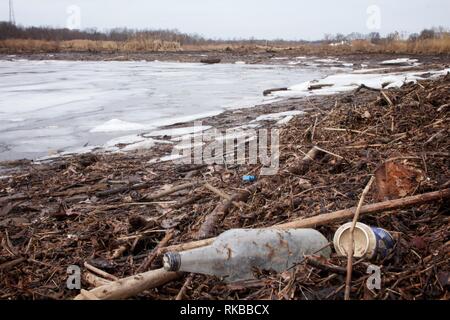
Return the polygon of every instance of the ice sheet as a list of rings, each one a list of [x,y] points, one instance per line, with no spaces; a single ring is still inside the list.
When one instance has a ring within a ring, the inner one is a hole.
[[[19,59],[11,61],[0,61],[0,147],[0,160],[42,157],[50,153],[76,150],[85,146],[102,146],[111,139],[134,133],[144,133],[168,125],[190,121],[219,114],[227,109],[246,107],[269,101],[274,97],[262,97],[262,91],[268,88],[290,85],[324,75],[330,70],[292,68],[288,66],[274,66],[235,64],[225,64],[207,65],[191,63],[177,63],[134,61],[117,62],[111,61],[30,61]]]
[[[280,97],[300,96],[323,95],[329,95],[353,90],[362,84],[370,87],[379,89],[383,87],[387,89],[392,88],[399,87],[406,83],[424,79],[424,75],[435,77],[447,74],[450,70],[450,68],[440,70],[435,70],[416,72],[399,72],[383,74],[375,73],[362,73],[358,72],[346,73],[342,73],[329,76],[319,80],[305,82],[292,86],[286,91],[275,92],[273,95]],[[309,90],[310,85],[321,85],[319,84],[328,85],[320,89]]]

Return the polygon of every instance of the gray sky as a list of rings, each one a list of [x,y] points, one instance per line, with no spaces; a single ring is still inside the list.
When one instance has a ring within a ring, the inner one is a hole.
[[[325,33],[347,33],[356,32],[366,33],[377,31],[383,34],[395,31],[417,32],[426,27],[439,26],[449,27],[450,0],[444,0],[312,0],[129,0],[14,0],[16,23],[24,25],[65,27],[69,17],[67,10],[70,5],[78,5],[81,12],[81,28],[95,27],[101,30],[116,27],[166,29],[178,29],[183,32],[195,33],[214,38],[247,38],[251,37],[271,39],[277,38],[314,40],[322,38]],[[9,20],[8,0],[0,0],[0,20]]]

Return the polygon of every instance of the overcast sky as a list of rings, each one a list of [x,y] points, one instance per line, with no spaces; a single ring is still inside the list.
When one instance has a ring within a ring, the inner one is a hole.
[[[369,33],[375,31],[385,34],[394,31],[417,32],[426,27],[437,26],[449,27],[450,0],[444,0],[322,0],[139,0],[14,0],[16,23],[23,25],[65,27],[72,16],[66,12],[72,4],[80,8],[81,28],[95,27],[101,30],[116,27],[166,29],[178,29],[183,32],[194,33],[214,38],[247,38],[251,37],[271,39],[278,38],[312,40],[322,38],[325,33],[340,33],[347,34],[353,32]],[[0,0],[0,20],[9,20],[8,0]]]

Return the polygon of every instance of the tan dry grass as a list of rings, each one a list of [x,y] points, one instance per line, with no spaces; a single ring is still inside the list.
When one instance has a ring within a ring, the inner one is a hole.
[[[263,51],[268,52],[278,52],[288,50],[295,50],[295,52],[302,54],[324,54],[335,55],[357,53],[383,53],[406,54],[450,54],[450,35],[445,35],[440,38],[411,41],[383,41],[379,44],[374,44],[366,40],[357,40],[342,45],[316,44],[303,44],[292,46],[280,46],[278,47],[244,43],[223,43],[181,46],[179,42],[164,41],[156,39],[140,38],[134,38],[124,42],[106,41],[78,40],[64,41],[59,42],[53,41],[18,39],[0,40],[0,52],[5,53],[35,53],[56,52],[60,51],[69,52],[102,52],[113,53],[117,52],[122,53],[145,52],[178,51],[184,50],[193,51],[226,51],[246,53],[259,52]]]
[[[61,42],[51,41],[18,39],[0,40],[0,52],[7,53],[34,53],[57,52],[63,51],[66,52],[106,52],[110,53],[119,52],[123,53],[132,52],[175,51],[181,51],[180,43],[148,39],[132,39],[124,42],[106,41],[80,40],[60,41]]]

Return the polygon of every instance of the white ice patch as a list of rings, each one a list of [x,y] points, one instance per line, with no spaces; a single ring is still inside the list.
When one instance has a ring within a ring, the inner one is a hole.
[[[300,115],[304,113],[303,111],[285,111],[287,112],[274,113],[270,114],[266,114],[258,116],[257,118],[251,121],[251,123],[255,122],[264,121],[276,121],[288,116],[291,116]]]
[[[195,133],[202,132],[211,128],[211,126],[189,126],[191,127],[174,128],[168,129],[164,129],[153,131],[147,134],[144,134],[145,138],[146,137],[167,136],[174,137],[186,135]]]
[[[314,61],[318,63],[329,64],[336,63],[340,60],[337,58],[328,58],[324,59],[317,59]]]
[[[382,65],[403,65],[405,64],[412,65],[418,62],[418,59],[404,58],[397,58],[399,59],[386,60],[381,62]]]
[[[137,123],[123,121],[118,119],[113,119],[108,121],[103,124],[96,127],[90,130],[90,132],[94,133],[95,132],[108,132],[129,131],[133,131],[144,130],[149,129],[149,126]]]
[[[411,82],[415,83],[416,81],[425,79],[422,75],[429,74],[431,78],[433,78],[447,74],[450,70],[450,68],[438,71],[418,72],[402,72],[383,74],[373,73],[363,74],[360,72],[355,72],[347,74],[340,74],[332,75],[317,81],[309,81],[296,85],[290,87],[288,91],[277,92],[273,93],[279,97],[298,96],[325,95],[330,95],[353,90],[363,84],[369,87],[380,89],[384,87],[385,89],[401,87],[403,84]],[[313,85],[315,86],[323,84],[321,85],[328,85],[314,90],[309,90],[309,86]]]
[[[294,117],[293,115],[289,115],[291,116],[287,116],[277,122],[276,125],[284,125],[290,122]]]

